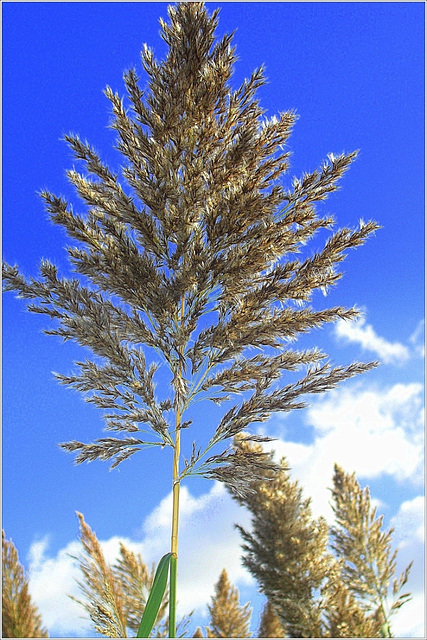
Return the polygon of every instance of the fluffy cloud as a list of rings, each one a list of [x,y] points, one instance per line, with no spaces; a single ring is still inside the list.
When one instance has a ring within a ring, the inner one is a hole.
[[[421,638],[425,637],[424,613],[425,607],[425,597],[423,593],[413,594],[412,599],[403,606],[391,619],[391,626],[394,636],[398,638]]]
[[[314,432],[314,441],[308,444],[279,440],[274,444],[278,455],[285,455],[290,463],[293,476],[299,480],[313,500],[313,508],[316,513],[323,514],[330,518],[332,514],[329,505],[331,480],[335,461],[348,471],[356,471],[358,478],[374,478],[384,475],[391,475],[398,481],[410,481],[415,487],[423,483],[423,457],[424,453],[423,432],[423,386],[417,383],[397,384],[385,389],[365,388],[359,384],[337,389],[322,398],[305,412],[305,422]]]
[[[425,501],[423,496],[418,496],[413,499],[402,503],[398,512],[391,522],[394,529],[394,538],[399,544],[399,548],[412,547],[412,542],[423,543],[424,537],[424,505]]]
[[[209,492],[198,497],[193,496],[184,485],[181,490],[180,533],[180,557],[178,581],[178,614],[183,615],[194,609],[203,616],[208,612],[206,607],[222,569],[226,566],[231,582],[243,585],[253,585],[254,580],[241,564],[240,536],[234,526],[235,521],[248,528],[249,522],[249,513],[232,500],[222,484],[213,483]],[[51,633],[74,637],[86,637],[90,627],[82,608],[70,599],[69,595],[79,597],[79,590],[76,582],[80,577],[76,561],[69,555],[76,556],[81,553],[81,544],[77,541],[71,542],[54,557],[47,556],[49,542],[46,538],[33,544],[29,554],[30,576],[30,592],[41,613],[43,621]],[[133,551],[141,554],[147,564],[157,563],[170,546],[170,525],[172,498],[172,493],[162,500],[144,522],[142,541],[113,537],[100,543],[106,559],[111,563],[118,557],[120,540]]]
[[[390,342],[383,338],[377,335],[372,325],[366,324],[366,319],[362,317],[353,322],[341,320],[335,324],[334,329],[335,336],[346,341],[359,344],[363,350],[369,351],[373,353],[385,364],[392,363],[401,363],[407,361],[410,357],[410,351],[408,347],[398,342]]]
[[[401,572],[412,560],[416,560],[410,572],[408,581],[404,588],[405,592],[410,592],[413,599],[403,606],[392,619],[392,627],[394,634],[398,637],[424,637],[424,626],[423,622],[425,606],[424,587],[424,577],[423,562],[419,560],[424,558],[424,496],[417,496],[411,500],[403,502],[398,512],[391,523],[394,528],[393,540],[399,548],[397,571]]]
[[[88,618],[84,616],[84,610],[68,596],[79,597],[77,581],[78,573],[76,562],[71,556],[79,555],[80,545],[78,541],[71,542],[53,558],[46,557],[49,544],[48,536],[42,540],[35,542],[32,546],[29,553],[29,577],[30,593],[42,616],[43,624],[47,626],[51,635],[55,634],[66,637],[71,633],[78,637],[86,637],[89,627]]]
[[[249,514],[233,501],[222,484],[214,483],[210,491],[196,498],[191,495],[186,486],[182,486],[180,501],[180,567],[178,579],[179,610],[182,614],[194,609],[204,611],[209,600],[222,569],[226,567],[230,580],[235,583],[248,584],[254,580],[241,564],[240,536],[233,525],[236,521],[246,527],[249,525]],[[170,545],[170,523],[172,508],[172,494],[169,494],[151,514],[144,523],[143,557],[157,561]]]
[[[409,340],[416,354],[420,357],[424,358],[425,354],[424,333],[425,335],[425,321],[421,320],[418,325],[414,332],[410,337]]]

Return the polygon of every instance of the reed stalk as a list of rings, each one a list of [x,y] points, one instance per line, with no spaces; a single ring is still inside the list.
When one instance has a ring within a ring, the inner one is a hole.
[[[177,426],[173,462],[173,495],[172,518],[171,551],[173,555],[170,565],[170,583],[169,606],[169,638],[176,638],[176,604],[177,582],[178,539],[179,511],[179,498],[180,490],[179,467],[180,445],[180,430],[179,426],[180,419],[179,412],[177,412],[176,420]]]
[[[176,604],[177,582],[178,544],[179,516],[180,476],[180,467],[179,463],[181,446],[181,414],[182,410],[179,405],[176,410],[176,422],[175,443],[173,459],[172,489],[173,495],[172,518],[171,549],[173,556],[170,566],[170,589],[169,612],[169,638],[176,638]],[[184,322],[185,308],[185,296],[182,296],[180,308],[180,327],[182,328]],[[182,358],[179,365],[179,376],[182,376]],[[183,350],[179,349],[180,356],[183,356]]]

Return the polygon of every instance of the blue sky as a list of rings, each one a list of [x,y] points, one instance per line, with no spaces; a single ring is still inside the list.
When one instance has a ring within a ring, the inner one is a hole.
[[[334,3],[207,3],[209,10],[221,7],[218,35],[235,30],[238,57],[232,84],[237,86],[264,62],[269,83],[258,92],[267,116],[294,108],[300,116],[290,140],[292,155],[289,177],[320,167],[327,154],[360,149],[360,155],[342,181],[342,188],[321,207],[336,216],[339,226],[357,226],[360,218],[377,220],[383,227],[366,245],[351,253],[344,264],[345,276],[327,298],[315,298],[317,306],[358,305],[366,314],[358,324],[329,327],[305,337],[302,346],[320,346],[336,363],[382,358],[382,367],[313,402],[307,411],[271,419],[264,429],[277,437],[277,454],[287,456],[294,473],[313,500],[313,511],[329,515],[328,501],[334,460],[349,471],[356,471],[362,484],[368,484],[387,524],[395,525],[401,568],[415,558],[410,587],[415,597],[395,621],[396,635],[423,635],[422,558],[424,307],[424,3]],[[31,570],[31,590],[52,636],[85,636],[85,627],[65,593],[75,592],[73,567],[67,553],[78,550],[76,509],[83,513],[113,558],[120,536],[152,563],[169,549],[170,455],[154,449],[139,453],[111,473],[103,462],[76,467],[56,443],[73,439],[88,441],[102,436],[102,415],[79,396],[54,382],[52,371],[67,373],[82,355],[81,348],[42,334],[48,320],[26,312],[24,303],[9,293],[3,296],[3,528],[19,549],[21,559]],[[36,276],[40,258],[49,258],[67,272],[64,232],[51,224],[36,193],[45,187],[78,203],[64,173],[74,163],[61,135],[72,131],[87,139],[115,169],[121,158],[113,148],[115,133],[107,128],[111,109],[102,91],[107,84],[124,96],[123,70],[135,66],[142,75],[139,53],[145,41],[161,59],[166,48],[159,36],[158,17],[166,18],[166,3],[4,3],[3,9],[3,255],[8,262],[17,263],[27,275]],[[205,607],[223,565],[241,592],[241,602],[254,601],[254,631],[261,601],[255,584],[240,565],[239,539],[232,523],[248,524],[248,516],[215,484],[190,479],[184,488],[181,539],[180,598],[182,611],[196,607],[195,622],[203,622]],[[205,570],[202,551],[211,555]]]

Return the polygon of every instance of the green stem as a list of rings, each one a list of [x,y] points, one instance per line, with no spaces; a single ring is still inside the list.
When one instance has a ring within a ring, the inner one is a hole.
[[[170,568],[170,585],[169,608],[169,638],[176,638],[176,602],[177,596],[176,592],[177,574],[178,542],[179,497],[180,489],[180,472],[179,465],[182,408],[178,407],[176,411],[176,423],[174,452],[173,463],[173,499],[172,522],[171,547],[172,558]],[[185,307],[185,298],[182,296],[181,305],[181,323],[183,323]]]
[[[173,499],[172,522],[171,549],[173,556],[170,567],[170,585],[169,608],[169,638],[176,638],[176,593],[177,571],[178,543],[178,527],[179,505],[179,494],[180,488],[179,467],[180,445],[180,412],[177,410],[176,421],[176,438],[174,451],[173,468]]]
[[[170,564],[170,586],[169,599],[170,597],[169,606],[169,638],[176,638],[176,601],[177,597],[176,595],[177,573],[177,560],[176,556],[172,556]]]

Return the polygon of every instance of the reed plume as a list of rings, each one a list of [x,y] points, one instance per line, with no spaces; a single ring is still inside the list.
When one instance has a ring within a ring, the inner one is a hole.
[[[313,518],[309,499],[304,498],[301,486],[290,478],[285,457],[278,473],[266,472],[264,480],[252,483],[252,492],[246,492],[243,496],[230,487],[231,494],[252,513],[252,525],[250,530],[239,527],[243,541],[243,563],[256,579],[262,592],[267,596],[269,608],[278,616],[284,637],[348,638],[391,637],[391,617],[411,596],[407,593],[400,593],[408,578],[412,563],[397,577],[396,564],[397,551],[392,551],[392,529],[383,531],[383,516],[376,517],[376,510],[371,504],[369,488],[362,489],[354,474],[349,474],[336,464],[332,492],[335,523],[329,528],[324,518]],[[237,450],[261,451],[261,445],[238,438],[235,443]],[[269,637],[262,635],[262,625],[258,637]]]
[[[306,407],[306,395],[326,392],[348,378],[373,368],[375,362],[333,366],[318,348],[296,350],[289,345],[301,335],[338,319],[352,320],[358,316],[356,308],[314,308],[313,293],[326,292],[341,279],[340,266],[348,250],[360,246],[379,226],[373,221],[338,230],[332,216],[322,214],[320,205],[336,188],[358,153],[329,154],[320,168],[289,181],[289,138],[297,116],[291,109],[267,119],[256,94],[266,81],[262,65],[236,89],[230,84],[236,56],[231,34],[215,39],[219,10],[210,15],[202,2],[180,2],[168,8],[169,22],[161,21],[161,35],[169,48],[165,60],[157,61],[150,47],[144,46],[141,57],[147,85],[142,89],[136,69],[125,71],[126,101],[108,86],[104,92],[112,107],[111,126],[117,134],[116,147],[124,159],[120,170],[111,169],[91,145],[72,132],[64,137],[82,170],[71,169],[66,174],[86,208],[80,213],[62,197],[45,190],[40,193],[52,221],[65,229],[72,242],[66,251],[76,277],[68,278],[51,261],[42,259],[39,278],[25,277],[16,266],[3,263],[4,288],[29,301],[28,310],[48,316],[53,322],[47,332],[91,349],[93,357],[76,363],[76,371],[57,375],[59,382],[84,393],[86,400],[105,411],[107,436],[88,443],[73,440],[60,446],[76,455],[76,463],[101,459],[116,467],[141,449],[155,445],[173,449],[172,487],[173,497],[171,552],[177,558],[179,494],[180,482],[189,475],[200,475],[233,485],[241,493],[275,463],[258,455],[239,453],[227,446],[238,433],[268,419],[273,413]],[[195,442],[187,460],[181,456],[181,434],[189,445],[192,405],[199,400],[225,405],[224,414],[200,448]],[[156,386],[158,366],[169,372],[171,383],[161,396]],[[327,234],[327,241],[308,252],[305,248],[319,230]],[[302,371],[296,381],[290,373],[295,371]]]
[[[249,603],[240,607],[238,590],[230,582],[226,571],[224,568],[215,586],[215,593],[208,608],[210,616],[209,626],[205,628],[207,638],[246,638],[251,637],[250,628],[251,609]],[[202,635],[192,637],[204,637]],[[201,633],[200,629],[196,630]]]
[[[99,541],[95,533],[89,526],[81,513],[77,513],[80,524],[80,537],[83,549],[82,554],[76,559],[82,575],[79,585],[83,599],[72,598],[86,610],[92,622],[94,630],[106,637],[128,637],[138,630],[142,614],[145,608],[154,577],[154,567],[150,571],[139,554],[134,553],[121,542],[119,557],[114,565],[110,565],[106,560]],[[157,616],[153,637],[166,637],[167,631],[166,613],[168,604],[168,596],[166,592]]]
[[[285,638],[285,633],[275,610],[268,599],[262,611],[259,629],[257,635],[260,638]]]
[[[17,550],[12,540],[7,540],[4,531],[2,531],[2,638],[42,638],[49,637],[47,631],[42,625],[41,617],[29,594],[29,583],[23,567],[20,563]]]

